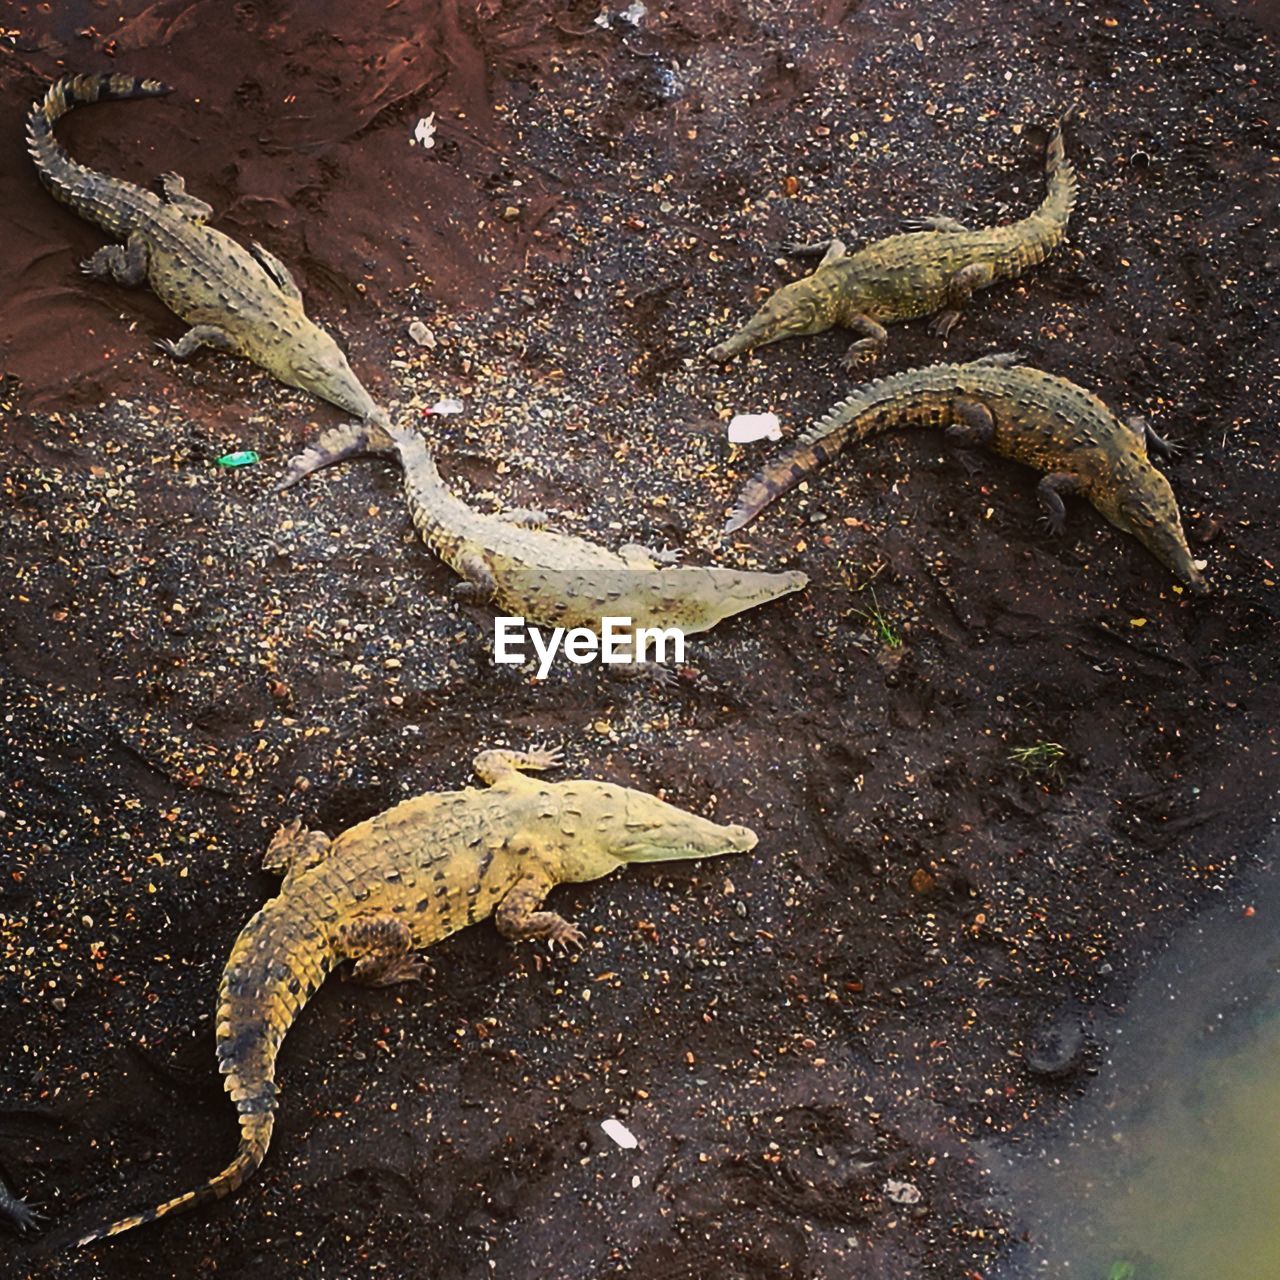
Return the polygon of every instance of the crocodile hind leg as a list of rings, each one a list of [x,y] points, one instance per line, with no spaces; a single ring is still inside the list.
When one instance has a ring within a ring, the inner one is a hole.
[[[986,287],[994,282],[996,272],[990,264],[975,261],[955,272],[948,283],[946,302],[933,323],[932,330],[937,336],[945,339],[960,316],[962,310],[975,290]]]
[[[980,401],[958,396],[952,403],[952,411],[955,420],[946,428],[947,439],[962,446],[979,447],[989,447],[995,433],[995,421],[990,409]]]
[[[367,985],[380,986],[419,980],[428,969],[427,965],[413,953],[413,936],[409,927],[398,917],[387,914],[370,914],[356,919],[339,927],[337,949],[340,958],[353,960],[352,979]]]
[[[842,361],[845,368],[851,371],[860,366],[873,362],[889,338],[887,332],[878,322],[863,314],[858,313],[842,321],[844,327],[863,335],[849,347]]]
[[[1154,453],[1161,458],[1170,459],[1177,455],[1180,448],[1157,434],[1145,417],[1136,416],[1129,419],[1128,425],[1137,432],[1143,436],[1144,446],[1149,454]]]
[[[131,287],[142,285],[146,281],[149,258],[149,250],[146,241],[135,231],[130,234],[125,246],[115,245],[103,246],[81,264],[81,271],[96,278]]]
[[[1080,478],[1072,473],[1059,472],[1047,474],[1041,479],[1037,490],[1038,496],[1045,509],[1044,521],[1051,532],[1059,536],[1064,530],[1066,510],[1061,496],[1076,493],[1081,485]]]
[[[167,172],[161,176],[160,183],[165,202],[178,210],[191,221],[198,225],[203,225],[211,215],[213,210],[211,205],[187,193],[183,176],[174,172]]]
[[[522,771],[541,771],[556,767],[562,762],[562,754],[559,749],[535,747],[525,751],[506,749],[490,749],[477,754],[472,763],[473,771],[485,784],[492,785],[503,778],[508,778]]]
[[[500,517],[504,522],[526,528],[535,529],[543,529],[550,523],[550,513],[541,509],[519,507],[503,511]]]
[[[580,930],[557,913],[538,909],[555,883],[545,873],[531,871],[522,876],[501,900],[494,913],[496,927],[503,937],[513,941],[545,938],[553,950],[555,946],[582,948],[584,936]]]
[[[281,826],[269,844],[263,856],[262,869],[269,873],[285,876],[305,870],[319,863],[327,853],[332,843],[330,838],[323,832],[305,828],[300,819],[295,819],[291,824]]]
[[[156,345],[176,359],[187,359],[201,348],[206,346],[219,351],[231,352],[235,350],[235,344],[229,335],[216,325],[200,324],[192,327],[177,341],[165,339],[159,340]]]
[[[496,590],[496,583],[492,573],[482,557],[473,553],[465,556],[454,568],[465,580],[454,584],[451,591],[453,598],[463,603],[476,604],[486,604],[493,600]]]
[[[909,231],[967,232],[968,227],[958,220],[945,215],[937,214],[910,217],[903,219],[903,226]]]

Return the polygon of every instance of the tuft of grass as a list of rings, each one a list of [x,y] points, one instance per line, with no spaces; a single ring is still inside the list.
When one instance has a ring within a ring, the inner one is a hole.
[[[1029,776],[1043,775],[1055,773],[1066,754],[1066,750],[1060,743],[1044,740],[1040,740],[1031,745],[1017,748],[1010,752],[1007,758],[1014,766]]]
[[[870,587],[872,605],[854,610],[865,619],[881,645],[887,648],[898,648],[903,646],[902,636],[892,617],[879,606],[874,587]]]

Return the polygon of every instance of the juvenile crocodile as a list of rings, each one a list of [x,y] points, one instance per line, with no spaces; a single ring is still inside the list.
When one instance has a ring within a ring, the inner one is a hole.
[[[216,1020],[217,1056],[225,1087],[239,1110],[240,1144],[233,1162],[202,1186],[145,1211],[95,1229],[78,1241],[81,1246],[225,1196],[238,1188],[262,1163],[272,1134],[276,1104],[275,1068],[279,1047],[300,1010],[334,967],[351,959],[353,979],[375,986],[417,980],[426,966],[412,954],[489,915],[507,939],[547,939],[550,945],[581,946],[582,932],[555,912],[539,909],[555,885],[596,880],[627,864],[709,857],[751,850],[758,839],[748,827],[718,825],[637,790],[587,779],[555,783],[526,779],[519,770],[543,770],[559,763],[559,752],[488,750],[474,758],[474,771],[490,788],[426,794],[409,800],[330,839],[295,822],[279,831],[264,854],[264,870],[285,875],[281,891],[248,922],[233,947],[221,981]]]
[[[186,192],[184,178],[172,172],[162,176],[163,199],[129,182],[97,173],[73,161],[55,139],[54,123],[77,104],[167,95],[172,89],[158,80],[90,74],[61,78],[32,109],[27,120],[27,145],[43,183],[54,197],[126,244],[103,246],[81,265],[85,273],[132,287],[146,283],[169,308],[192,326],[182,338],[157,344],[176,358],[186,358],[204,346],[245,356],[282,381],[314,394],[363,419],[378,418],[382,412],[356,377],[334,339],[305,315],[301,293],[289,270],[273,255],[255,242],[248,251],[226,235],[205,225],[212,207]]]
[[[809,579],[801,572],[767,573],[712,567],[670,566],[670,557],[631,543],[614,552],[580,538],[558,534],[517,522],[539,513],[499,516],[480,513],[456,497],[446,486],[423,439],[411,430],[369,424],[334,428],[292,461],[276,492],[285,490],[316,469],[363,452],[396,454],[403,469],[404,487],[413,522],[430,548],[465,580],[454,588],[458,597],[477,603],[492,602],[536,625],[598,629],[604,616],[630,617],[634,627],[677,627],[687,633],[704,632],[726,618],[805,587]]]
[[[836,455],[844,445],[907,424],[945,429],[947,437],[957,443],[979,445],[1044,472],[1037,490],[1052,532],[1061,533],[1065,518],[1063,495],[1080,494],[1116,527],[1136,538],[1179,578],[1200,591],[1205,585],[1186,542],[1176,501],[1168,480],[1148,459],[1148,448],[1165,457],[1173,451],[1143,419],[1120,422],[1098,397],[1063,378],[1021,364],[1019,355],[989,356],[967,364],[942,364],[895,374],[859,387],[761,470],[743,488],[725,526],[726,533],[742,528],[772,501]]]
[[[1043,261],[1062,242],[1076,198],[1076,173],[1065,157],[1062,129],[1074,110],[1068,110],[1052,127],[1046,153],[1047,192],[1039,208],[1013,224],[970,230],[954,219],[942,215],[907,220],[914,231],[885,238],[851,254],[838,238],[814,247],[795,246],[795,252],[826,251],[815,272],[776,291],[742,329],[706,354],[719,362],[760,346],[792,336],[814,334],[840,324],[860,335],[845,356],[848,367],[873,358],[888,339],[884,324],[938,313],[932,329],[940,336],[946,337],[973,291],[1019,275]]]

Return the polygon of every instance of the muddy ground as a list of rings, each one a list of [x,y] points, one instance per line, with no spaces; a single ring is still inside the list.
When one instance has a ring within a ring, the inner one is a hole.
[[[46,1215],[39,1240],[0,1240],[4,1276],[644,1277],[982,1277],[1034,1230],[983,1171],[982,1152],[1043,1133],[1080,1092],[1132,981],[1163,938],[1242,872],[1275,808],[1277,589],[1275,6],[964,0],[652,5],[636,30],[585,3],[304,4],[300,2],[80,3],[8,6],[0,36],[0,333],[4,585],[0,597],[0,748],[3,752],[0,1174]],[[277,500],[269,489],[287,455],[338,414],[224,356],[177,366],[152,345],[182,328],[150,295],[87,281],[75,268],[104,238],[44,194],[20,145],[25,108],[62,69],[122,69],[171,81],[171,98],[78,110],[59,131],[79,160],[142,183],[177,168],[230,234],[262,241],[296,270],[312,313],[340,336],[373,393],[409,410],[455,395],[468,412],[428,424],[446,473],[476,504],[541,505],[577,534],[677,544],[691,561],[804,567],[811,589],[717,629],[669,692],[561,668],[546,684],[490,662],[490,614],[450,600],[451,573],[414,540],[391,469],[349,465]],[[728,864],[637,871],[556,897],[590,935],[584,954],[546,966],[479,926],[438,947],[425,989],[373,992],[331,980],[292,1030],[281,1056],[281,1115],[267,1164],[233,1199],[79,1254],[62,1252],[81,1230],[196,1185],[231,1155],[236,1127],[210,1052],[215,983],[238,928],[273,890],[257,863],[276,824],[295,815],[333,832],[419,790],[463,785],[479,748],[560,741],[572,771],[656,789],[685,806],[755,826],[759,849]],[[1083,182],[1069,246],[1035,274],[979,295],[945,347],[920,323],[894,327],[884,370],[1018,347],[1182,443],[1169,472],[1214,591],[1192,600],[1143,551],[1078,502],[1063,540],[1037,527],[1033,474],[991,458],[974,477],[938,442],[906,431],[862,447],[723,546],[717,532],[726,502],[771,446],[728,448],[723,421],[732,410],[776,410],[793,432],[842,395],[844,334],[799,339],[722,369],[699,355],[797,267],[777,262],[780,244],[841,229],[870,238],[938,208],[975,222],[1015,218],[1040,198],[1044,122],[1071,100],[1087,111],[1067,141]],[[1086,1067],[1059,1081],[1030,1074],[1022,1051],[1039,1026],[1066,1012],[1091,1027]],[[1056,769],[1028,774],[1010,753],[1048,740],[1065,749]],[[434,111],[440,130],[430,152],[408,145],[416,120]],[[624,1153],[598,1129],[612,1114],[641,1138]],[[236,447],[260,451],[260,465],[226,472],[213,460]],[[434,350],[408,340],[413,319],[434,331]],[[894,1204],[891,1180],[919,1190],[917,1204]]]

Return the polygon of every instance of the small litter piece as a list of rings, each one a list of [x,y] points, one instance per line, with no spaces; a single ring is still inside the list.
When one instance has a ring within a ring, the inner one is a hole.
[[[421,321],[415,320],[409,325],[408,332],[411,339],[418,345],[434,350],[438,344],[433,331]]]
[[[420,145],[425,149],[434,148],[436,131],[435,112],[418,120],[414,130],[410,145]]]
[[[260,455],[254,450],[244,450],[227,453],[217,458],[217,464],[222,467],[230,469],[252,465],[260,461]]]
[[[896,1181],[891,1179],[885,1183],[885,1194],[891,1202],[898,1205],[907,1206],[918,1204],[922,1198],[922,1193],[918,1187],[908,1182]]]
[[[737,444],[751,443],[763,439],[778,442],[782,437],[780,420],[776,414],[770,412],[761,414],[739,414],[733,417],[728,426],[728,438],[730,443]]]
[[[617,15],[620,20],[634,27],[638,28],[648,12],[647,6],[640,0],[635,1]]]
[[[452,416],[464,412],[466,406],[459,400],[450,398],[441,400],[428,408],[422,410],[422,416]]]
[[[618,1145],[626,1150],[635,1149],[638,1145],[638,1140],[622,1122],[612,1117],[601,1122],[600,1128]]]

